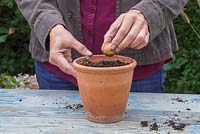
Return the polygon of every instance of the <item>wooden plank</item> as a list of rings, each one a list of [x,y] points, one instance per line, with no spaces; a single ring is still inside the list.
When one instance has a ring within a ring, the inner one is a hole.
[[[48,90],[50,91],[42,90],[0,90],[0,105],[17,105],[29,107],[43,107],[43,103],[47,107],[53,107],[64,106],[68,104],[79,103],[81,102],[80,97],[77,91],[56,91]],[[198,95],[166,94],[157,94],[145,93],[147,94],[141,93],[131,93],[129,97],[129,104],[127,108],[128,109],[139,109],[144,110],[153,109],[156,111],[177,111],[188,112],[187,108],[190,108],[192,112],[199,112],[200,110],[200,96]],[[182,103],[171,99],[176,98],[178,97],[183,99],[188,101],[184,103]],[[21,102],[18,100],[22,100]]]
[[[138,93],[130,93],[125,120],[118,123],[110,124],[99,124],[90,122],[84,119],[84,113],[83,109],[75,110],[76,111],[64,108],[68,105],[77,104],[81,103],[80,97],[77,91],[67,91],[61,90],[57,91],[53,90],[6,90],[0,89],[0,133],[12,133],[16,132],[23,133],[65,133],[85,133],[89,134],[96,133],[94,134],[103,133],[111,133],[115,134],[120,133],[146,133],[156,133],[154,132],[149,132],[149,128],[144,128],[140,127],[140,122],[143,121],[157,122],[161,125],[158,133],[183,133],[199,133],[200,127],[200,95],[167,94]],[[188,124],[183,132],[173,130],[168,126],[163,123],[171,119],[176,120],[180,123],[182,122]],[[184,102],[179,102],[174,98],[181,98]]]
[[[54,108],[49,108],[43,107],[45,108],[37,107],[32,108],[30,107],[7,107],[1,106],[0,109],[0,116],[5,117],[39,117],[37,118],[44,117],[50,117],[72,119],[84,119],[84,114],[83,109],[73,111],[73,110],[66,109],[62,107]],[[126,113],[125,120],[130,121],[147,121],[166,122],[167,120],[174,119],[178,121],[176,122],[183,122],[189,124],[198,125],[200,120],[200,114],[196,112],[183,112],[177,113],[179,112],[163,111],[165,112],[161,111],[146,110],[148,111],[142,110],[137,110],[133,109],[135,110],[127,110]]]
[[[193,134],[197,134],[198,131],[199,133],[200,126],[198,125],[190,125],[185,127],[184,131],[180,131],[174,130],[170,127],[161,123],[158,123],[160,126],[158,131],[150,131],[149,127],[141,127],[139,122],[126,121],[122,121],[117,123],[109,124],[99,124],[90,122],[86,120],[81,119],[77,119],[73,120],[62,118],[40,118],[30,117],[26,118],[16,117],[3,117],[1,118],[0,127],[0,132],[8,134],[13,133],[17,134],[18,132],[21,133],[21,132],[26,133],[41,133],[56,134],[56,133],[83,134],[123,134],[169,134],[167,133],[174,134],[186,134],[184,133]]]

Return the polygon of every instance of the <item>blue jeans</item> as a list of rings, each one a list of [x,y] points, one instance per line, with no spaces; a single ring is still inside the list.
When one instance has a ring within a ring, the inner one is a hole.
[[[78,90],[78,87],[54,74],[50,72],[45,68],[43,66],[40,62],[36,61],[34,62],[35,66],[35,70],[37,79],[39,86],[40,89],[53,89],[70,90]],[[164,88],[164,74],[163,69],[162,69],[157,72],[149,77],[142,80],[135,80],[132,82],[131,91],[132,92],[146,92],[157,93],[161,93]]]

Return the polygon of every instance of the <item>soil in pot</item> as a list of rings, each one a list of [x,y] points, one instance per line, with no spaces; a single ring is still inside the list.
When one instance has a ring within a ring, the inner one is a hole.
[[[130,64],[122,61],[117,60],[111,61],[107,61],[103,60],[98,62],[93,62],[88,59],[87,59],[83,60],[83,62],[81,64],[81,65],[93,67],[114,67],[127,65]]]

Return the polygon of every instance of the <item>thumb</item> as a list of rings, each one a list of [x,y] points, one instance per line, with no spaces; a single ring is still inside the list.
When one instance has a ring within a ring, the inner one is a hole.
[[[107,32],[104,36],[104,39],[103,44],[108,43],[109,43],[113,40],[112,39],[111,35],[109,35],[109,30],[108,33]]]

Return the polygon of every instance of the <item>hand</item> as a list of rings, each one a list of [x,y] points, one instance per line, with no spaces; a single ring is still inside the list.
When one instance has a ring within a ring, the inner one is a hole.
[[[82,44],[73,37],[70,32],[69,32],[61,25],[56,25],[55,28],[54,26],[50,32],[50,51],[49,62],[59,67],[62,71],[75,77],[76,79],[76,72],[73,66],[72,67],[71,49],[72,48],[76,49],[79,52],[83,55],[92,55],[92,53]]]
[[[111,43],[111,50],[113,50],[116,52],[118,52],[122,50],[127,47],[135,49],[140,49],[144,47],[148,44],[150,35],[148,29],[148,24],[145,18],[141,12],[137,10],[130,10],[130,11],[119,16],[116,20],[111,26],[110,28],[107,32],[104,37],[104,43]]]

